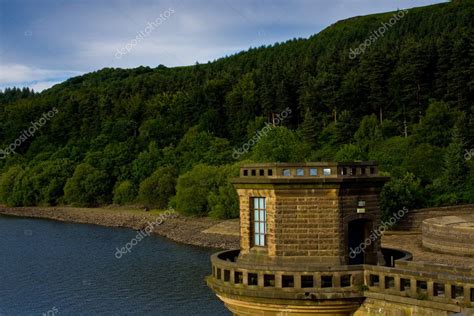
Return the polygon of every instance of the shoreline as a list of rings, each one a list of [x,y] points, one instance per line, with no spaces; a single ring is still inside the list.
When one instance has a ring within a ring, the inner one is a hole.
[[[143,209],[133,208],[114,208],[110,207],[98,208],[54,207],[8,207],[0,206],[0,215],[14,216],[19,217],[48,219],[58,221],[83,224],[91,224],[101,226],[127,228],[135,230],[140,230],[145,228],[149,222],[157,220],[160,216],[162,212],[151,211],[146,213]],[[186,217],[176,213],[176,215],[168,218],[163,218],[163,222],[158,225],[154,225],[153,234],[161,236],[173,241],[189,245],[209,248],[230,249],[234,249],[239,248],[238,219],[230,220],[218,220],[205,217],[204,218],[194,217]],[[214,229],[214,227],[226,227],[223,229]]]

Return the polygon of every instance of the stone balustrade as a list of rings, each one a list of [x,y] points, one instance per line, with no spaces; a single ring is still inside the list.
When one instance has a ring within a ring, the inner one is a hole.
[[[212,274],[207,280],[210,287],[217,288],[221,292],[233,295],[264,298],[299,300],[303,299],[312,300],[351,299],[362,300],[366,297],[380,298],[413,304],[435,306],[453,312],[459,310],[459,306],[474,307],[474,273],[472,269],[453,268],[448,266],[417,263],[401,260],[395,260],[395,267],[368,265],[351,265],[328,267],[305,265],[284,266],[276,264],[261,265],[236,263],[236,259],[239,254],[238,250],[217,253],[211,257],[212,267]]]

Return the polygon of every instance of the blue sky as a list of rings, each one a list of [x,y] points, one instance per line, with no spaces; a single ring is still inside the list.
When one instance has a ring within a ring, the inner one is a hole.
[[[40,91],[73,76],[107,67],[133,68],[142,65],[153,67],[162,64],[168,66],[189,65],[198,62],[203,63],[253,47],[287,40],[296,37],[307,37],[320,31],[338,20],[354,16],[445,2],[440,0],[288,0],[219,0],[16,0],[0,0],[0,89],[10,86],[28,86]]]

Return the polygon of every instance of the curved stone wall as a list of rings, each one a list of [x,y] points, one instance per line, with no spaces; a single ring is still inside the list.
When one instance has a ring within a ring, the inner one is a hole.
[[[422,222],[422,242],[423,246],[431,250],[439,252],[465,256],[474,256],[474,214],[468,214],[470,215],[450,216],[446,216],[427,219]]]

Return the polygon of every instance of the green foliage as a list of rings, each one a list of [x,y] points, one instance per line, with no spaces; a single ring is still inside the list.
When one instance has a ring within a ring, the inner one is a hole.
[[[359,128],[354,135],[354,139],[363,152],[367,153],[375,148],[376,144],[382,141],[383,137],[382,136],[382,131],[379,123],[376,116],[374,114],[364,117],[361,122]]]
[[[239,176],[239,164],[235,164],[221,167],[219,171],[223,175],[224,179],[224,183],[220,185],[218,191],[210,191],[208,196],[209,214],[210,217],[221,219],[232,218],[239,218],[239,208],[238,197],[235,189],[230,181],[231,179]]]
[[[472,21],[474,6],[473,1],[459,1],[413,9],[372,46],[354,59],[349,58],[349,52],[363,43],[369,33],[391,18],[391,13],[376,14],[339,21],[314,36],[252,49],[202,65],[171,68],[167,67],[126,69],[107,68],[68,80],[40,94],[24,89],[7,89],[0,93],[0,148],[5,148],[44,113],[56,107],[59,111],[40,131],[19,147],[16,154],[0,160],[0,198],[9,205],[30,205],[68,203],[91,205],[111,202],[114,182],[126,197],[131,187],[122,181],[131,181],[135,189],[145,182],[153,184],[160,182],[153,175],[157,168],[169,165],[176,170],[174,178],[184,177],[181,182],[192,185],[202,172],[210,184],[197,188],[181,185],[173,202],[189,214],[209,214],[218,218],[235,216],[233,191],[221,166],[250,157],[257,162],[372,159],[379,162],[381,170],[390,174],[395,184],[409,171],[421,180],[420,187],[408,187],[416,192],[426,189],[428,193],[416,203],[423,205],[474,202],[472,162],[462,163],[458,152],[472,149],[474,136]],[[281,124],[259,140],[253,139],[256,132],[270,129],[264,124],[288,108],[292,112]],[[151,200],[155,187],[148,185],[148,202],[164,205],[172,191],[168,190],[158,202]],[[452,135],[453,127],[458,117],[464,117],[464,122],[459,123],[457,141]],[[232,149],[240,149],[248,143],[251,151],[237,157]],[[400,188],[392,184],[387,187],[394,192]],[[196,166],[203,164],[207,166],[192,172]],[[170,188],[170,179],[162,187]],[[208,172],[209,167],[217,173]]]
[[[195,166],[192,170],[182,175],[178,179],[176,189],[176,210],[187,215],[193,215],[202,216],[207,215],[210,209],[208,203],[208,197],[210,193],[218,191],[219,185],[223,182],[223,178],[219,171],[218,167],[200,164]]]
[[[308,144],[304,142],[301,136],[297,132],[290,130],[285,127],[274,127],[269,130],[267,134],[262,137],[253,148],[252,160],[259,162],[299,162],[307,160],[310,152],[310,148]]]
[[[367,156],[359,147],[353,144],[344,144],[339,150],[336,154],[335,157],[335,161],[347,161],[362,160],[366,160]]]
[[[152,175],[141,182],[140,184],[138,196],[140,202],[150,207],[155,207],[163,209],[167,206],[170,199],[175,193],[176,177],[176,169],[172,166],[164,166],[158,168]]]
[[[6,172],[1,175],[0,180],[0,198],[2,202],[10,206],[16,206],[21,205],[21,202],[13,200],[14,192],[14,187],[16,179],[22,174],[23,170],[20,166],[15,165],[9,168]]]
[[[126,180],[117,184],[113,192],[113,203],[121,205],[124,205],[129,204],[134,202],[137,194],[136,189],[132,182],[128,180]]]
[[[439,101],[432,101],[427,109],[426,114],[416,128],[415,137],[418,142],[426,142],[432,145],[442,147],[446,146],[449,142],[451,134],[451,130],[454,125],[457,113],[456,113],[455,109],[450,108],[447,103]]]
[[[72,177],[66,182],[64,189],[64,197],[67,203],[80,206],[94,206],[110,202],[110,178],[106,172],[97,169],[88,164],[84,163],[77,166]]]
[[[382,214],[382,218],[385,220],[389,219],[392,214],[404,208],[404,207],[409,210],[417,209],[423,207],[423,190],[421,186],[421,181],[412,174],[407,172],[402,178],[392,178],[384,187],[381,193],[380,201]]]

